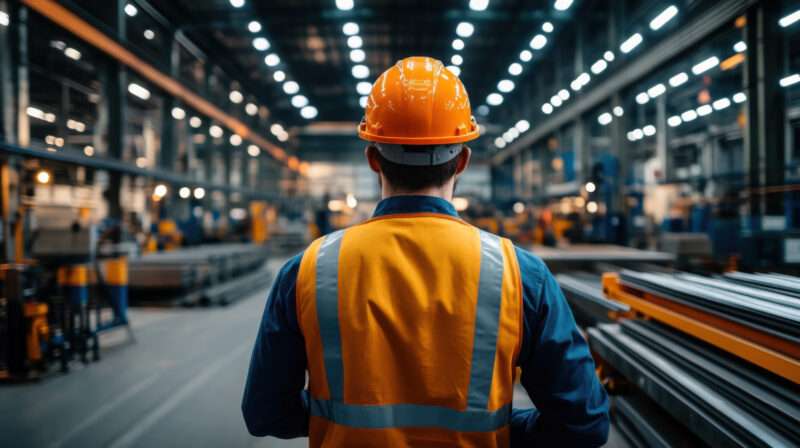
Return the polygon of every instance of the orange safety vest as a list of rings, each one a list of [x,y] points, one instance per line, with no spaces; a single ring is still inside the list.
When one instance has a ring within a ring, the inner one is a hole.
[[[316,240],[304,254],[298,274],[296,299],[298,319],[305,341],[309,373],[310,411],[310,446],[462,446],[503,447],[509,445],[509,423],[513,390],[514,370],[522,339],[522,296],[519,269],[512,242],[480,230],[456,218],[440,214],[418,213],[382,216]]]

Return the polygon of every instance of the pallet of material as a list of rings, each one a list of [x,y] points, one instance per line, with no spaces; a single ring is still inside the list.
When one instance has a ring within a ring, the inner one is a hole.
[[[670,274],[655,274],[630,271],[623,271],[619,277],[622,285],[660,297],[725,319],[782,339],[800,347],[800,300],[778,293],[741,285],[722,278],[713,278],[684,273]]]
[[[129,262],[129,285],[133,302],[167,302],[171,304],[193,305],[202,303],[204,299],[201,290],[222,284],[259,269],[264,265],[269,253],[264,247],[250,244],[220,244],[183,248],[172,251],[145,255]]]
[[[685,427],[658,406],[658,404],[640,392],[636,391],[626,394],[612,397],[611,416],[615,426],[632,448],[658,448],[691,447],[704,448],[709,446],[700,440]]]
[[[716,447],[768,447],[800,445],[800,386],[737,358],[710,345],[655,322],[639,320],[624,320],[619,324],[603,324],[588,330],[590,346],[595,353],[708,445]]]

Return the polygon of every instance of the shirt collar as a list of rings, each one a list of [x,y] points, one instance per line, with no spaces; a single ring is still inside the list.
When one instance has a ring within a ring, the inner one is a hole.
[[[448,201],[439,197],[416,195],[410,195],[406,196],[395,196],[384,199],[378,203],[372,217],[394,214],[427,213],[437,213],[457,217],[459,216],[453,205]]]

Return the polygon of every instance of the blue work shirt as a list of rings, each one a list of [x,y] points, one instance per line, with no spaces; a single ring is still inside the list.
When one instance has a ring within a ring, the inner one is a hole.
[[[523,297],[523,340],[518,362],[522,370],[521,383],[535,405],[535,409],[512,409],[511,424],[511,446],[540,446],[544,447],[599,446],[606,442],[609,430],[608,399],[605,391],[598,381],[587,344],[578,329],[568,305],[556,281],[543,262],[533,254],[515,246],[522,281]],[[242,410],[247,427],[252,435],[287,438],[307,436],[309,420],[308,399],[305,384],[307,364],[304,340],[296,316],[295,289],[302,252],[288,261],[280,271],[270,292],[253,352],[242,404]],[[373,216],[426,212],[458,216],[451,203],[440,198],[425,196],[398,196],[381,200]]]

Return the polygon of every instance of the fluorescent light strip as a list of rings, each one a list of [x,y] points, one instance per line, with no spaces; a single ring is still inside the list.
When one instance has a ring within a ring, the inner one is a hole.
[[[781,79],[779,83],[781,87],[788,87],[798,83],[800,83],[800,74],[795,73],[795,74],[790,75]]]
[[[626,54],[630,52],[638,46],[643,42],[643,38],[640,33],[636,33],[631,36],[622,43],[619,48],[622,52]]]
[[[692,69],[693,74],[699,75],[719,65],[719,57],[713,56],[708,58],[693,66]]]
[[[779,25],[784,28],[788,27],[794,24],[800,20],[800,9],[784,17],[779,20]]]
[[[671,5],[664,10],[653,19],[649,24],[650,28],[655,31],[659,30],[662,27],[673,18],[677,15],[678,11],[678,7]]]

